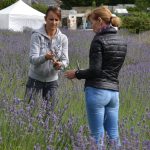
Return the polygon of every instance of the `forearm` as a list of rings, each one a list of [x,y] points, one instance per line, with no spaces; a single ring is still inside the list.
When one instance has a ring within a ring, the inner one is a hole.
[[[101,69],[99,68],[100,69],[94,68],[96,69],[91,69],[77,70],[75,73],[77,79],[93,79],[99,77],[100,73],[101,73]]]
[[[46,61],[45,55],[37,56],[32,55],[31,57],[30,55],[30,63],[34,65],[37,65],[45,63],[47,60]]]
[[[35,34],[32,34],[30,43],[30,47],[29,60],[31,64],[36,65],[43,64],[46,60],[47,62],[45,55],[44,53],[44,55],[40,55],[40,47],[41,47],[40,43],[40,39],[38,34],[37,33],[33,33]]]

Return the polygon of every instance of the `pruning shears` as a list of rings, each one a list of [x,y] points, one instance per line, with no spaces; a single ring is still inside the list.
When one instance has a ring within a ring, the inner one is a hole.
[[[80,68],[78,60],[76,61],[77,69],[78,70],[80,70]]]

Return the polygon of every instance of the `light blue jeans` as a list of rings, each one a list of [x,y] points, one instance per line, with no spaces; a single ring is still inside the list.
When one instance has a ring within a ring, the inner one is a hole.
[[[103,146],[104,142],[103,143],[104,133],[104,129],[107,133],[110,141],[115,141],[116,145],[113,146],[116,146],[112,149],[118,149],[115,147],[119,147],[120,145],[119,135],[118,130],[118,120],[119,102],[119,92],[117,91],[101,89],[90,87],[86,87],[85,90],[86,106],[87,114],[89,125],[91,132],[91,136],[93,136],[94,137],[99,148]]]

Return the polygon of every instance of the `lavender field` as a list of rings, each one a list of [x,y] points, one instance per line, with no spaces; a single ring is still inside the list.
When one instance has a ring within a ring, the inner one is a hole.
[[[59,89],[59,98],[55,110],[49,108],[49,112],[47,114],[46,103],[42,99],[40,94],[33,98],[30,104],[27,104],[23,101],[26,83],[28,75],[29,59],[28,57],[29,53],[29,46],[31,33],[29,32],[20,33],[7,31],[0,31],[0,150],[97,150],[93,140],[90,136],[87,123],[84,99],[84,81],[73,80],[71,81],[64,78],[63,72],[60,72]],[[120,74],[120,118],[119,122],[120,136],[122,144],[121,150],[150,150],[150,32],[141,33],[140,35],[131,34],[126,31],[119,31],[119,34],[124,37],[128,44],[128,51],[126,60]],[[90,31],[86,31],[78,30],[76,31],[62,30],[69,37],[69,52],[70,64],[68,68],[76,68],[76,61],[80,63],[80,68],[84,68],[88,66],[88,53],[90,45],[90,42],[94,34]],[[111,149],[107,144],[107,135],[105,139],[106,146],[103,148],[104,150]]]

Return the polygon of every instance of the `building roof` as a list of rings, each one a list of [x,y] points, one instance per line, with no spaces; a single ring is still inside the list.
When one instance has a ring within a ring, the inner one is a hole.
[[[23,0],[26,4],[31,5],[31,3],[35,3],[38,4],[39,3],[47,5],[58,5],[59,0]]]
[[[114,13],[121,14],[128,14],[128,13],[127,9],[123,8],[116,8],[114,11]]]
[[[37,1],[35,2],[43,4],[48,5],[55,5],[59,4],[55,1],[57,0],[32,0],[32,2],[35,1],[33,2]]]

